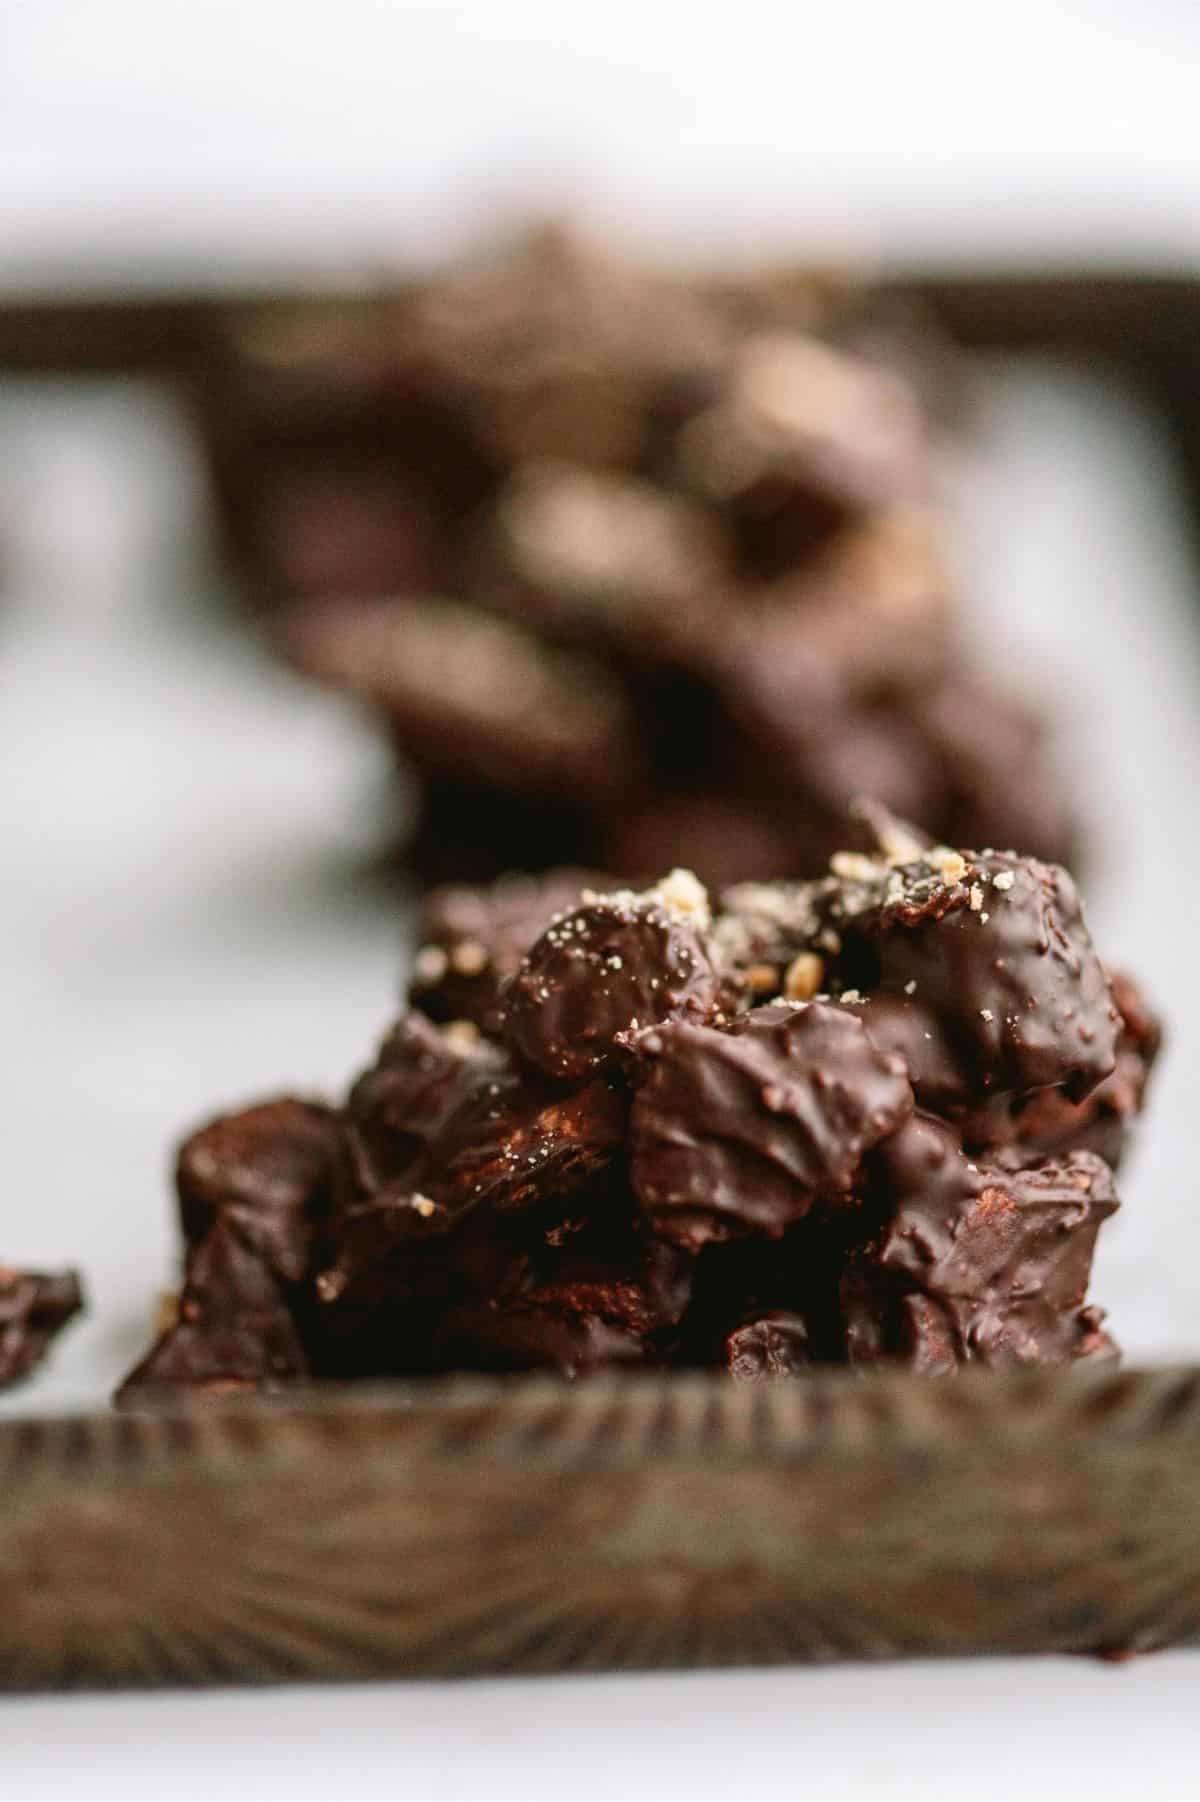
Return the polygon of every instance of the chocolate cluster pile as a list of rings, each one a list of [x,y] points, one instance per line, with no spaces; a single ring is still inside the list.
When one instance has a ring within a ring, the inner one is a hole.
[[[608,1365],[726,1366],[740,1378],[791,1372],[814,1362],[906,1365],[925,1371],[1107,1355],[1114,1349],[1086,1292],[1098,1227],[1118,1206],[1112,1178],[1158,1046],[1157,1026],[1130,981],[1111,977],[1096,955],[1067,872],[1025,856],[941,848],[876,813],[871,850],[841,852],[817,881],[735,886],[714,907],[696,877],[679,870],[649,890],[580,886],[578,872],[432,896],[409,1010],[339,1109],[283,1098],[216,1121],[184,1144],[177,1169],[187,1274],[174,1317],[123,1389],[126,1397],[179,1385],[205,1389],[459,1370],[552,1370],[571,1377]]]
[[[424,795],[414,858],[425,871],[477,874],[577,860],[637,873],[686,862],[711,883],[819,868],[837,846],[849,798],[867,791],[952,843],[1018,843],[1044,857],[1070,858],[1071,828],[1034,713],[983,672],[961,639],[939,507],[948,360],[942,345],[885,313],[861,285],[811,275],[705,281],[643,267],[553,231],[375,302],[259,322],[205,372],[197,401],[226,532],[247,587],[271,607],[277,643],[296,666],[362,701],[385,722]]]

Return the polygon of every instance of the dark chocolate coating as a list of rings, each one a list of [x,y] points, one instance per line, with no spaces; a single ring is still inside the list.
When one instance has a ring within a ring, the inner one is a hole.
[[[586,903],[548,928],[530,950],[503,996],[507,1036],[520,1055],[552,1078],[572,1081],[619,1060],[624,1036],[678,1017],[704,1018],[715,1010],[719,999],[719,979],[697,930],[685,919],[650,897],[619,893]]]
[[[6,1265],[0,1266],[0,1389],[27,1379],[42,1361],[58,1333],[84,1306],[81,1284],[75,1271],[48,1273],[24,1271]]]
[[[1133,980],[1123,973],[1110,976],[1114,1001],[1121,1016],[1114,1071],[1081,1101],[1073,1103],[1060,1088],[1040,1089],[1029,1095],[1001,1097],[985,1104],[952,1111],[967,1148],[980,1150],[1007,1149],[1018,1157],[1031,1159],[1080,1149],[1096,1153],[1115,1171],[1121,1163],[1132,1125],[1143,1106],[1148,1081],[1161,1047],[1162,1027]]]
[[[814,1003],[765,1007],[739,1021],[734,1032],[678,1022],[644,1036],[639,1046],[650,1067],[635,1100],[631,1122],[632,1180],[649,1220],[660,1235],[696,1249],[706,1241],[752,1232],[776,1237],[807,1213],[816,1199],[848,1192],[865,1153],[912,1111],[912,1090],[902,1061],[873,1047],[851,1007]]]
[[[565,1197],[588,1183],[616,1159],[627,1137],[627,1100],[621,1091],[599,1078],[568,1094],[546,1092],[543,1083],[531,1079],[513,1094],[462,1115],[440,1148],[440,1168],[432,1177],[432,1192],[452,1208],[485,1204],[500,1212],[518,1211],[539,1202]]]
[[[349,1099],[350,1141],[360,1188],[399,1209],[391,1230],[421,1240],[447,1233],[469,1210],[484,1204],[503,1213],[566,1194],[593,1178],[614,1158],[625,1137],[626,1102],[623,1095],[600,1079],[569,1095],[549,1088],[542,1077],[521,1076],[498,1049],[484,1042],[462,1052],[418,1013],[409,1013],[385,1041],[378,1064],[354,1085]]]
[[[182,1229],[189,1245],[204,1240],[220,1215],[287,1282],[300,1282],[309,1268],[313,1236],[329,1208],[343,1152],[343,1131],[337,1112],[326,1106],[284,1097],[214,1120],[184,1142],[177,1157],[176,1180]]]
[[[307,1376],[308,1362],[283,1289],[265,1258],[244,1241],[232,1223],[219,1217],[204,1239],[190,1250],[177,1316],[122,1384],[117,1399],[124,1401],[159,1390],[182,1388],[221,1391],[238,1388],[269,1388]]]
[[[916,901],[906,894],[851,922],[878,959],[880,986],[896,995],[913,983],[913,997],[934,1013],[947,1037],[967,1063],[974,1093],[1019,1092],[1059,1085],[1070,1099],[1081,1100],[1114,1070],[1120,1017],[1105,973],[1084,925],[1075,883],[1062,869],[1008,853],[971,854],[963,879]],[[972,907],[972,889],[981,897]]]
[[[886,1198],[887,1220],[877,1238],[853,1255],[842,1283],[847,1356],[853,1364],[895,1359],[932,1371],[968,1362],[1024,1363],[1077,1355],[1080,1339],[1078,1312],[1083,1305],[1099,1226],[1118,1206],[1107,1164],[1086,1150],[1024,1167],[985,1166],[968,1159],[953,1128],[925,1114],[917,1114],[877,1152],[874,1176],[877,1193]]]
[[[471,1301],[451,1307],[439,1320],[433,1338],[433,1369],[513,1372],[546,1369],[572,1380],[602,1368],[648,1362],[650,1350],[643,1335],[597,1316],[523,1304],[505,1310],[485,1301]]]
[[[489,1033],[497,1032],[501,1019],[498,1003],[500,989],[516,972],[526,952],[555,917],[576,907],[584,887],[602,892],[614,884],[594,872],[569,867],[539,876],[516,874],[502,877],[485,889],[453,884],[436,888],[424,898],[410,989],[411,1003],[437,1022],[468,1019]]]
[[[808,1323],[800,1314],[776,1310],[745,1321],[727,1335],[725,1343],[726,1359],[731,1376],[736,1380],[751,1381],[769,1377],[789,1377],[802,1371],[811,1364]]]
[[[678,1325],[692,1293],[693,1261],[682,1251],[647,1237],[632,1219],[631,1198],[603,1188],[577,1213],[569,1212],[537,1240],[527,1240],[528,1254],[508,1287],[462,1301],[448,1309],[433,1339],[437,1367],[526,1368],[549,1367],[570,1378],[604,1363],[660,1361],[657,1344]]]
[[[425,1159],[455,1118],[468,1109],[493,1103],[516,1088],[518,1079],[502,1051],[482,1040],[464,1044],[413,1009],[400,1019],[382,1043],[375,1065],[356,1080],[347,1099],[348,1140],[357,1180],[369,1194],[387,1186],[419,1185]]]

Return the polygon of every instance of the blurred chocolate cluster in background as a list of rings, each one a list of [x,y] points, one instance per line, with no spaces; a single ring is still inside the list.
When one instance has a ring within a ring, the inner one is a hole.
[[[421,818],[410,854],[425,875],[452,876],[576,861],[636,874],[683,862],[714,882],[816,870],[843,839],[848,802],[867,792],[951,844],[1013,846],[1058,860],[1074,855],[1070,813],[1048,763],[1042,723],[997,675],[959,616],[949,562],[942,476],[962,394],[955,354],[923,321],[887,310],[858,279],[819,271],[695,276],[654,268],[560,228],[542,228],[429,279],[352,306],[329,305],[229,326],[225,351],[194,391],[225,532],[245,594],[267,614],[274,642],[297,667],[376,710],[421,785]]]

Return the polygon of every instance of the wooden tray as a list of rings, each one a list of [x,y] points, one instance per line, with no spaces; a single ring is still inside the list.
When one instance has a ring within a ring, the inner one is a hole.
[[[1134,1650],[1200,1638],[1200,1370],[1042,1373],[1006,1380],[969,1373],[951,1383],[830,1373],[783,1386],[737,1388],[721,1377],[604,1381],[571,1389],[541,1381],[399,1389],[278,1404],[233,1401],[184,1412],[54,1417],[1,1422],[0,1685],[15,1689],[574,1669],[638,1669],[977,1652]],[[1189,279],[1068,276],[933,278],[903,285],[970,344],[1061,351],[1135,371],[1161,403],[1200,495],[1200,285]],[[77,302],[51,296],[40,302],[0,302],[0,369],[33,374],[184,370],[203,354],[224,307],[245,297]]]
[[[543,1379],[416,1386],[284,1405],[244,1400],[183,1410],[10,1421],[0,1428],[4,1497],[0,1517],[0,1683],[12,1688],[659,1668],[997,1652],[1126,1652],[1200,1637],[1200,1369],[965,1375],[953,1381],[830,1372],[787,1383],[744,1385],[705,1375],[598,1380],[573,1388]]]

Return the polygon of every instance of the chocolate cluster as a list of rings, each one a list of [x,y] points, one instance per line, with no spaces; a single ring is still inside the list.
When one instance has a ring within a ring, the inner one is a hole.
[[[84,1306],[81,1282],[73,1270],[45,1274],[0,1264],[0,1388],[11,1386],[30,1377],[46,1356],[55,1337]]]
[[[1115,1349],[1086,1293],[1097,1230],[1118,1205],[1112,1178],[1158,1048],[1158,1027],[1129,978],[1112,978],[1094,951],[1069,874],[1031,857],[937,847],[875,811],[869,850],[842,851],[819,880],[734,886],[714,906],[696,877],[680,870],[649,889],[580,884],[580,871],[432,895],[409,1008],[339,1108],[283,1098],[213,1122],[183,1145],[177,1172],[187,1271],[174,1318],[125,1384],[125,1397],[179,1385],[204,1389],[471,1370],[551,1370],[569,1378],[611,1365],[725,1366],[738,1378],[785,1374],[815,1363],[904,1364],[923,1371],[1104,1356]]]
[[[561,232],[545,232],[368,305],[308,309],[230,336],[227,357],[205,370],[197,399],[227,538],[247,588],[272,608],[275,641],[294,665],[364,703],[385,724],[424,797],[413,857],[425,871],[470,875],[571,861],[646,873],[683,861],[712,883],[819,868],[837,846],[849,798],[868,791],[953,843],[1019,843],[1042,856],[1070,859],[1071,822],[1048,762],[1041,724],[1022,699],[1003,691],[963,644],[939,505],[951,363],[939,340],[888,313],[862,284],[813,275],[707,280],[640,266]]]

